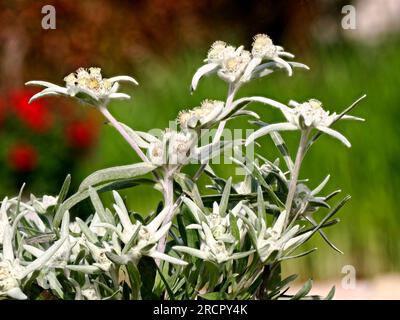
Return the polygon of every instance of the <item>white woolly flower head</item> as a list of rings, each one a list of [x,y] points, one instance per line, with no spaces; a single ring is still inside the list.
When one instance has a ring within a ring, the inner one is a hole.
[[[235,49],[233,46],[227,45],[224,41],[220,41],[218,40],[213,43],[210,48],[207,55],[207,61],[209,62],[216,63],[220,63],[229,55],[234,53]]]
[[[304,122],[305,127],[315,127],[321,124],[327,125],[330,119],[329,112],[324,110],[322,103],[318,100],[314,99],[310,99],[309,101],[302,103],[298,105],[294,108],[293,113],[296,118],[295,120],[299,126]]]
[[[178,115],[177,121],[183,129],[191,128],[191,129],[195,128],[200,125],[202,126],[208,124],[212,124],[217,118],[221,113],[224,107],[224,102],[216,100],[212,100],[206,99],[200,105],[200,106],[195,108],[191,110],[187,110],[181,111]]]
[[[150,143],[148,150],[148,156],[150,161],[155,165],[160,166],[164,164],[165,164],[165,153],[164,144],[160,141],[155,141]]]
[[[65,87],[59,86],[49,82],[43,81],[30,81],[25,84],[28,85],[36,85],[45,87],[45,89],[31,97],[30,102],[43,96],[60,95],[75,97],[84,102],[95,105],[102,105],[110,99],[128,99],[131,97],[126,94],[117,92],[119,88],[119,82],[124,81],[130,82],[137,85],[137,81],[133,78],[125,75],[108,78],[103,78],[100,67],[91,67],[89,68],[78,68],[75,72],[71,73],[64,78],[65,83]]]
[[[90,92],[99,97],[103,97],[108,95],[112,93],[112,83],[107,79],[103,79],[100,68],[92,67],[88,69],[80,68],[74,73],[72,73],[65,77],[64,80],[66,82],[66,86],[72,90],[77,90],[81,89],[90,91]]]
[[[6,295],[9,292],[14,289],[19,288],[19,283],[17,279],[16,278],[16,271],[13,265],[8,261],[1,261],[0,264],[0,296]]]
[[[229,82],[234,82],[238,80],[243,74],[247,66],[251,59],[251,55],[249,51],[238,48],[236,51],[224,58],[221,69],[218,73],[221,78]]]
[[[187,164],[194,145],[193,144],[194,142],[191,133],[187,133],[172,131],[170,131],[169,145],[168,156],[168,160],[169,164]]]
[[[251,52],[254,57],[272,59],[276,56],[278,51],[276,46],[273,43],[271,39],[268,35],[264,34],[257,34],[253,39],[252,50]]]

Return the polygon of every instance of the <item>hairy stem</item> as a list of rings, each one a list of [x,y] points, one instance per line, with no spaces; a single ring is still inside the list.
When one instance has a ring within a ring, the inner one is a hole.
[[[225,104],[225,109],[230,109],[235,95],[240,86],[236,85],[230,84],[228,89],[228,93],[227,98]],[[226,124],[226,120],[220,122],[215,135],[212,142],[214,144],[219,142]],[[195,180],[196,182],[204,171],[209,162],[209,159],[207,162],[202,164],[193,177],[194,182]]]
[[[173,182],[173,177],[171,177],[167,172],[164,178],[161,182],[164,196],[164,207],[165,207],[169,206],[170,208],[166,218],[163,222],[162,225],[163,226],[170,222],[172,220],[174,211],[175,211],[174,201]],[[165,250],[167,239],[168,234],[165,234],[159,241],[157,246],[157,250],[160,252],[164,252]],[[159,265],[159,261],[156,261],[157,265]]]
[[[165,178],[162,184],[163,191],[164,195],[164,206],[171,205],[171,209],[163,223],[163,226],[171,221],[176,208],[179,207],[182,202],[182,195],[180,195],[174,204],[173,200],[173,178],[166,173]],[[228,89],[228,93],[227,98],[225,104],[225,108],[230,108],[232,104],[235,95],[240,86],[231,84],[230,84]],[[223,131],[225,127],[226,121],[220,121],[217,131],[213,139],[213,143],[217,143],[220,139],[222,135]],[[167,234],[164,237],[160,239],[157,248],[158,252],[164,252],[166,246]],[[202,164],[193,177],[194,182],[195,180],[196,182],[204,171],[208,163],[209,162]],[[167,177],[169,181],[166,181]]]
[[[122,136],[129,144],[134,150],[141,159],[141,160],[145,162],[149,162],[148,158],[146,156],[134,140],[132,140],[128,133],[125,130],[120,124],[113,116],[104,105],[98,108],[100,111],[110,123]]]
[[[289,186],[288,193],[285,205],[286,211],[287,212],[286,219],[289,218],[297,185],[301,164],[306,150],[308,138],[310,132],[309,128],[301,131],[301,136],[299,146],[297,153],[293,170],[291,173],[291,177]]]

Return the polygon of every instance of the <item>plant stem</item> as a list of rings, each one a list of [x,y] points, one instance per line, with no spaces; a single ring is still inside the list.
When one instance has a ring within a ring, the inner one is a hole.
[[[173,177],[167,172],[164,177],[164,178],[161,183],[163,191],[164,197],[164,207],[165,207],[169,206],[170,208],[165,220],[163,221],[162,226],[166,225],[168,223],[172,220],[175,207],[174,204],[173,181]],[[167,239],[168,234],[165,234],[159,241],[157,246],[157,250],[160,252],[164,252],[165,250]],[[159,261],[156,261],[157,265],[159,265]]]
[[[169,176],[168,171],[165,175],[164,182],[163,180],[162,185],[164,196],[164,206],[171,205],[171,209],[167,216],[162,225],[163,226],[168,223],[173,219],[173,214],[178,206],[179,207],[182,201],[182,195],[180,195],[174,204],[173,195],[173,178]],[[230,84],[228,89],[228,93],[227,98],[225,104],[225,108],[230,108],[236,93],[239,88],[239,85]],[[227,121],[220,121],[217,131],[213,139],[213,143],[217,143],[220,139],[222,135],[225,126]],[[164,237],[160,239],[157,248],[158,252],[164,252],[166,246],[167,234]],[[208,160],[207,163],[201,165],[193,177],[193,181],[197,181],[198,179],[204,171],[208,163]]]
[[[227,98],[225,104],[225,109],[229,109],[230,108],[236,93],[240,86],[236,85],[230,84],[228,89],[228,93]],[[220,122],[215,135],[212,142],[214,144],[218,143],[220,140],[224,129],[226,124],[226,120]],[[202,164],[193,177],[194,182],[195,180],[196,182],[204,171],[209,162],[209,160],[207,160],[207,162]]]
[[[289,218],[296,189],[301,165],[306,149],[308,138],[310,132],[309,128],[301,131],[301,136],[299,146],[297,153],[293,170],[291,173],[291,177],[286,201],[285,206],[287,214],[286,215],[286,219]]]
[[[145,162],[149,162],[148,158],[146,156],[137,144],[129,135],[116,119],[113,116],[108,110],[105,106],[100,106],[99,109],[100,111],[111,124],[122,136],[129,144],[134,150],[141,159],[141,160]]]

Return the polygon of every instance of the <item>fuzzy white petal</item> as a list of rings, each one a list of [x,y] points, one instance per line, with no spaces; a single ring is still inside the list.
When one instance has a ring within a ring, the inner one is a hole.
[[[136,85],[138,85],[138,82],[132,77],[123,75],[121,76],[117,76],[109,78],[108,81],[113,82],[117,82],[121,81],[130,82]]]
[[[192,79],[191,86],[191,91],[195,91],[197,87],[199,81],[203,76],[208,74],[214,71],[218,68],[219,65],[216,63],[208,63],[199,68],[194,75]]]
[[[339,140],[346,146],[350,148],[351,146],[351,144],[347,138],[343,135],[337,131],[327,127],[323,126],[317,126],[316,128],[321,131]]]

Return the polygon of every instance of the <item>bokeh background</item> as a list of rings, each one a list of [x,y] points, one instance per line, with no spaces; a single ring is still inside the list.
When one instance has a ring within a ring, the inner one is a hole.
[[[310,178],[310,186],[317,185],[329,172],[332,177],[326,192],[341,188],[344,194],[352,194],[352,199],[339,215],[342,222],[326,233],[346,254],[342,256],[333,251],[317,236],[309,247],[316,246],[321,250],[296,262],[287,263],[285,272],[298,272],[304,277],[311,274],[314,279],[340,278],[343,265],[354,265],[359,279],[400,272],[400,221],[398,199],[400,187],[400,124],[400,37],[400,0],[386,0],[330,1],[326,0],[246,1],[213,0],[193,1],[177,0],[125,1],[121,0],[43,1],[16,0],[1,2],[0,10],[0,197],[15,194],[23,182],[27,183],[25,194],[55,194],[68,173],[72,174],[75,188],[88,173],[105,167],[130,163],[137,160],[125,143],[94,111],[62,98],[41,100],[29,106],[26,102],[33,90],[24,88],[24,81],[38,79],[60,83],[65,75],[81,66],[101,66],[106,76],[125,74],[134,76],[141,86],[130,89],[134,100],[112,103],[111,110],[117,118],[136,129],[143,130],[166,127],[181,109],[196,106],[204,98],[224,99],[227,87],[220,80],[210,77],[201,82],[195,94],[189,95],[190,78],[201,64],[211,43],[215,40],[223,40],[233,44],[250,46],[253,34],[268,33],[277,44],[296,54],[296,60],[308,64],[312,71],[296,70],[292,79],[282,72],[247,85],[238,95],[264,95],[283,102],[293,99],[301,101],[313,97],[323,101],[325,106],[332,111],[340,111],[365,92],[367,99],[353,112],[367,119],[366,123],[342,123],[337,126],[353,143],[350,151],[329,137],[323,137],[307,156],[301,176]],[[152,210],[161,198],[157,192],[146,187],[125,191],[133,210],[145,214]],[[41,28],[42,6],[51,3],[56,9],[56,30],[45,30]],[[341,27],[343,5],[352,4],[356,9],[356,30],[346,30]],[[253,108],[272,121],[280,116],[261,106]],[[265,138],[264,155],[273,158],[277,155],[272,144]],[[233,167],[225,166],[216,169],[225,176],[233,174]],[[298,135],[284,134],[293,150]],[[240,120],[230,123],[231,128],[248,127],[246,121]],[[89,206],[82,205],[75,213],[84,215]]]

